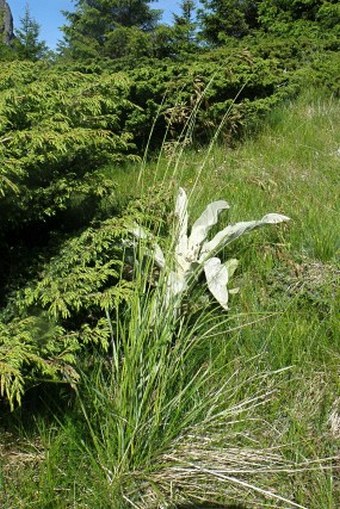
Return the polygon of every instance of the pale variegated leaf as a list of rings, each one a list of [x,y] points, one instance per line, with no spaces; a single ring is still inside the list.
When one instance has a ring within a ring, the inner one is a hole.
[[[177,272],[171,271],[168,276],[167,281],[167,288],[164,300],[165,307],[167,308],[172,300],[177,297],[181,295],[185,290],[187,286],[187,283],[183,276]]]
[[[185,279],[178,274],[177,272],[171,271],[169,275],[167,283],[169,288],[172,295],[176,295],[182,292],[186,289],[187,284]]]
[[[143,239],[147,238],[147,234],[145,230],[141,227],[139,225],[135,225],[134,227],[130,229],[131,233],[137,238],[139,239]]]
[[[229,204],[225,200],[221,200],[210,203],[206,208],[199,218],[195,222],[192,226],[188,244],[188,248],[191,258],[197,258],[203,242],[205,241],[210,230],[218,221],[218,217],[220,212],[230,208]]]
[[[238,265],[238,261],[233,258],[223,264],[216,254],[222,248],[245,233],[262,226],[269,224],[276,224],[290,220],[286,216],[274,213],[265,215],[261,220],[240,222],[233,225],[229,225],[214,236],[212,240],[207,242],[206,239],[211,228],[217,224],[219,213],[229,207],[228,203],[222,200],[211,203],[192,226],[191,233],[188,238],[188,201],[186,192],[180,187],[176,201],[175,214],[178,221],[175,233],[175,269],[169,272],[167,278],[167,290],[162,302],[168,308],[172,300],[174,304],[174,311],[178,310],[182,294],[188,289],[188,282],[195,272],[199,273],[203,269],[210,292],[224,309],[228,310],[228,294],[237,293],[238,287],[228,291],[227,285]],[[154,240],[152,249],[146,247],[148,255],[153,257],[154,262],[161,268],[166,268],[166,262],[163,252],[151,234],[138,225],[134,225],[130,230],[135,238],[139,239]]]
[[[188,210],[187,212],[188,201],[186,193],[183,188],[179,188],[179,190],[176,202],[175,210],[175,214],[178,219],[179,231],[183,234],[187,235],[188,223]]]
[[[199,262],[203,262],[207,258],[217,252],[225,246],[245,233],[268,224],[276,224],[288,221],[291,219],[286,216],[274,213],[264,215],[263,219],[252,221],[240,222],[233,225],[229,225],[218,233],[215,236],[211,241],[204,244],[201,251]]]
[[[204,271],[206,278],[208,287],[210,291],[215,298],[224,309],[228,311],[228,295],[227,284],[229,279],[227,267],[223,264],[222,264],[220,258],[214,257],[207,260],[204,264]]]
[[[188,238],[187,234],[188,228],[188,215],[187,206],[188,202],[186,193],[183,188],[180,188],[178,194],[176,202],[175,210],[175,214],[178,219],[177,232],[177,240],[175,248],[175,254],[176,262],[181,268],[182,271],[186,271],[188,263],[187,262],[186,257],[188,249]]]
[[[162,250],[158,244],[155,244],[154,247],[154,251],[153,256],[154,254],[154,260],[156,264],[159,268],[164,268],[165,266],[165,258]]]

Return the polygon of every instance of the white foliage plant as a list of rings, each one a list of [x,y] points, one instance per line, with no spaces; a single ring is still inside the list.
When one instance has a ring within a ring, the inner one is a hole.
[[[217,256],[223,248],[244,234],[260,227],[290,221],[289,217],[275,213],[270,213],[258,220],[240,222],[228,225],[208,240],[210,229],[217,224],[220,212],[229,209],[230,205],[226,201],[221,200],[210,203],[192,226],[189,234],[188,200],[187,195],[183,188],[179,188],[175,209],[176,224],[175,231],[174,256],[169,268],[166,285],[167,289],[165,301],[166,308],[173,302],[175,310],[179,305],[182,297],[193,281],[203,272],[210,292],[224,310],[228,310],[229,294],[236,290],[228,290],[228,284],[238,265],[238,260],[230,259],[224,262]],[[152,253],[155,264],[162,270],[168,270],[168,263],[159,245],[154,243]],[[138,239],[147,238],[148,234],[139,226],[131,231]]]

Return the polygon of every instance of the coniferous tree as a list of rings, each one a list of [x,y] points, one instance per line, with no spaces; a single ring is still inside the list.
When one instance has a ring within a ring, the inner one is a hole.
[[[195,35],[197,23],[195,21],[194,13],[196,8],[196,4],[194,0],[183,0],[180,4],[180,14],[174,14],[174,24],[175,38],[180,51],[189,51],[195,49]]]
[[[16,60],[16,55],[15,51],[13,47],[3,43],[3,42],[0,41],[0,62],[3,61],[9,61]]]
[[[145,34],[154,29],[161,15],[161,11],[149,8],[150,0],[76,0],[75,11],[64,13],[69,23],[62,28],[64,33],[63,52],[74,58],[92,57],[100,55],[110,56],[107,46],[112,47],[112,41],[119,42],[118,56],[124,55],[125,47],[123,39],[130,42],[135,36],[136,28]],[[120,36],[112,34],[116,31],[124,29]],[[127,29],[133,29],[132,38],[130,33]],[[118,57],[114,52],[113,58]]]
[[[189,26],[192,31],[195,25],[193,18],[196,5],[194,0],[182,0],[180,4],[180,14],[174,14],[174,19],[175,25],[180,25]]]
[[[45,42],[40,40],[40,26],[33,17],[32,19],[28,3],[26,4],[24,16],[20,20],[20,27],[16,32],[16,37],[14,45],[18,56],[22,59],[32,60],[35,61],[40,59],[47,55],[49,50]]]
[[[259,14],[260,21],[263,28],[276,31],[284,25],[292,25],[297,22],[301,21],[310,22],[316,22],[326,28],[334,28],[340,24],[340,8],[338,0],[261,0],[259,7]]]
[[[230,36],[239,38],[247,35],[250,31],[258,26],[257,12],[258,8],[259,0],[200,0],[203,8],[199,10],[198,15],[202,26],[201,37],[208,42],[214,44],[218,44],[222,42],[226,36]]]

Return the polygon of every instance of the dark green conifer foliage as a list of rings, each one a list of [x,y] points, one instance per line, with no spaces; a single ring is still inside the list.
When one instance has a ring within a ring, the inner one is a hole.
[[[34,64],[19,62],[0,66],[0,198],[0,211],[3,219],[0,229],[0,233],[11,225],[15,228],[22,223],[42,222],[68,207],[71,198],[78,196],[84,198],[89,195],[105,193],[109,188],[108,183],[96,178],[98,168],[108,161],[117,161],[132,148],[132,135],[123,125],[127,107],[131,111],[134,107],[128,99],[130,81],[122,74],[97,76],[56,69],[51,72],[48,66],[39,62]]]
[[[336,0],[261,0],[259,7],[259,19],[262,27],[271,32],[282,32],[288,29],[295,30],[303,25],[305,30],[308,23],[318,23],[320,27],[332,29],[340,26],[340,3]]]
[[[263,31],[274,32],[280,35],[292,33],[296,35],[306,33],[306,29],[318,30],[323,27],[329,29],[335,29],[340,26],[340,6],[337,0],[217,0],[201,0],[203,8],[198,11],[202,40],[214,45],[222,45],[229,37],[241,38],[259,30]]]
[[[124,44],[124,39],[128,39],[127,46],[131,43],[131,34],[134,38],[136,28],[142,32],[149,32],[155,27],[162,11],[149,8],[149,0],[77,0],[74,12],[66,12],[65,15],[69,24],[63,27],[64,35],[63,52],[75,58],[90,58],[99,55],[108,55],[108,45],[112,47],[112,39],[115,43],[120,38],[120,48],[117,52],[119,57],[123,53],[122,48]],[[114,33],[117,30],[121,30],[118,38]],[[128,28],[134,29],[134,32],[129,33]],[[114,59],[118,55],[111,54]]]
[[[67,241],[62,245],[59,253],[41,267],[40,277],[32,281],[20,291],[15,293],[7,306],[0,314],[0,398],[4,396],[13,408],[20,401],[25,389],[31,385],[32,375],[42,381],[74,382],[78,375],[74,368],[80,355],[85,355],[86,348],[93,345],[105,352],[109,349],[110,328],[104,313],[129,300],[133,284],[119,278],[123,256],[122,239],[127,236],[128,218],[113,218],[87,229],[81,234]],[[133,213],[131,209],[129,218],[132,222]]]
[[[176,41],[177,46],[179,51],[191,51],[195,50],[196,46],[195,41],[195,35],[197,24],[195,20],[195,13],[196,5],[195,1],[191,0],[183,0],[180,4],[180,14],[174,14],[174,26]]]
[[[28,4],[27,3],[24,15],[20,20],[20,27],[16,32],[16,38],[14,43],[14,47],[19,58],[36,61],[42,58],[48,54],[48,48],[45,42],[40,40],[40,25],[32,18]]]
[[[16,53],[14,50],[12,46],[9,46],[1,42],[0,43],[0,61],[11,61],[16,58]]]
[[[222,43],[226,36],[230,36],[239,38],[247,35],[250,31],[258,26],[257,11],[259,0],[202,0],[203,9],[199,9],[199,17],[201,24],[201,35],[203,39],[212,44],[218,44]]]

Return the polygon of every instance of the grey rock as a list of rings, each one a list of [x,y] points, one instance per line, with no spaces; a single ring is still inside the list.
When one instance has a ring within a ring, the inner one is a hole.
[[[0,39],[4,44],[9,45],[11,41],[14,37],[13,28],[13,18],[11,10],[6,0],[0,0]]]

